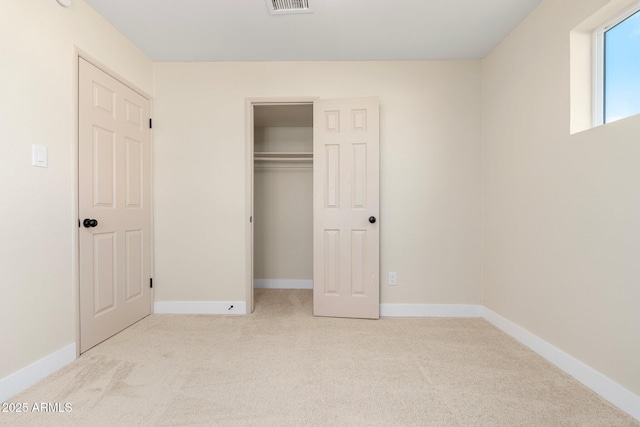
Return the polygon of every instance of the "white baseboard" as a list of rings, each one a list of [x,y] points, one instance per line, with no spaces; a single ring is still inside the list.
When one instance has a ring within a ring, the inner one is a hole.
[[[247,314],[245,301],[160,301],[154,303],[154,314],[209,314],[238,315]]]
[[[380,304],[380,316],[389,317],[460,317],[464,318],[471,317],[482,317],[482,306],[478,305],[452,304]]]
[[[483,318],[520,342],[592,390],[611,403],[640,421],[640,397],[625,388],[606,376],[547,342],[518,325],[483,306]]]
[[[254,288],[277,289],[313,289],[313,280],[296,280],[274,279],[254,279]]]
[[[0,402],[4,402],[31,386],[55,372],[76,359],[76,343],[73,343],[37,361],[14,373],[0,380]]]

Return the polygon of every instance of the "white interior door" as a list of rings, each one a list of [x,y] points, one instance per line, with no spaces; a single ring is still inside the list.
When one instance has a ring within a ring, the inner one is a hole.
[[[317,100],[314,104],[314,315],[338,317],[379,318],[379,98],[353,98],[355,99]]]
[[[79,209],[80,348],[82,353],[149,314],[151,307],[150,274],[151,263],[150,190],[150,101],[141,95],[81,58],[79,64],[79,145],[78,149]]]

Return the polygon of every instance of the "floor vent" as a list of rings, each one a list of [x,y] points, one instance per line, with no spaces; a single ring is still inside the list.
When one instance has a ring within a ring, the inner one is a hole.
[[[307,13],[311,13],[312,11],[309,7],[309,0],[266,0],[271,14],[284,14]]]

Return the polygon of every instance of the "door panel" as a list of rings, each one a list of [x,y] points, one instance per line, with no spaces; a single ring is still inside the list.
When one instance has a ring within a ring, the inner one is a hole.
[[[142,208],[142,197],[144,193],[143,187],[144,185],[144,144],[140,141],[134,140],[130,138],[125,138],[126,144],[126,175],[125,179],[126,189],[126,208]]]
[[[379,318],[379,225],[377,220],[379,209],[379,102],[377,98],[358,98],[337,100],[319,100],[314,102],[314,314],[319,316]],[[376,217],[376,222],[369,222],[369,217]]]
[[[147,125],[150,114],[150,101],[128,87],[84,60],[79,59],[79,127],[78,166],[79,210],[80,220],[95,219],[98,223],[92,227],[81,226],[79,234],[80,296],[80,348],[83,352],[149,314],[151,307],[151,295],[149,287],[151,261],[150,246],[150,131]]]
[[[93,282],[94,292],[94,299],[93,316],[98,315],[115,307],[116,284],[115,275],[115,237],[114,233],[93,234],[94,250],[94,278]]]
[[[93,131],[93,143],[94,147],[93,166],[93,174],[92,178],[94,185],[94,192],[93,197],[94,203],[94,207],[110,208],[114,208],[115,198],[115,179],[116,173],[115,169],[116,139],[116,135],[114,132],[94,126]]]
[[[143,230],[130,230],[125,232],[126,238],[126,299],[128,302],[135,298],[143,296],[144,270],[144,235]]]

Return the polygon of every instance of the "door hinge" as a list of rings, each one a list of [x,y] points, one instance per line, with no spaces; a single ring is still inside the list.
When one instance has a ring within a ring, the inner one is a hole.
[[[81,226],[81,222],[79,218],[78,220],[78,226],[80,229]]]
[[[150,278],[150,288],[153,288],[153,278]]]
[[[149,122],[149,128],[152,129],[152,120],[150,117]]]
[[[250,223],[252,223],[252,216],[250,216]]]

